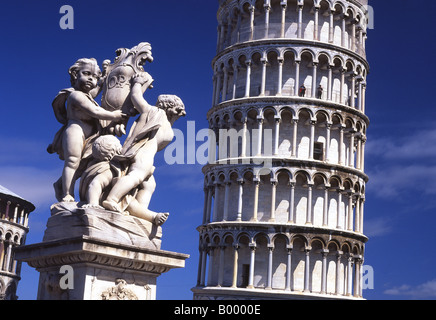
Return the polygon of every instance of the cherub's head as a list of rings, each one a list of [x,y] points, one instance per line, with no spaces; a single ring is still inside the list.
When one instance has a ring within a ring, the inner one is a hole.
[[[97,86],[97,83],[102,74],[97,62],[94,58],[89,59],[83,58],[76,61],[74,65],[70,67],[69,71],[71,84],[75,89],[80,90],[85,92],[89,92]]]
[[[109,135],[101,136],[93,143],[92,150],[92,154],[95,159],[102,161],[109,161],[116,155],[120,154],[122,147],[120,142],[115,136]]]
[[[158,98],[156,105],[159,108],[163,109],[166,113],[168,119],[171,124],[173,124],[179,117],[187,115],[186,114],[185,108],[184,104],[180,98],[174,95],[160,95]]]

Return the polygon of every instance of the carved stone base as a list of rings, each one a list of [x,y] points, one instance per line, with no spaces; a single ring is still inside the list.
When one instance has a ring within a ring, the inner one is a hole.
[[[161,229],[147,221],[119,214],[97,209],[78,209],[75,204],[64,204],[56,204],[52,209],[52,216],[48,222],[43,242],[18,248],[15,252],[15,259],[26,262],[40,273],[38,292],[37,300],[156,300],[156,279],[162,274],[174,268],[183,268],[188,255],[160,250],[161,236]]]
[[[98,239],[105,240],[122,244],[130,245],[154,249],[161,249],[162,228],[155,225],[148,221],[134,217],[121,214],[103,209],[92,208],[82,209],[75,203],[60,202],[51,206],[51,216],[48,220],[47,224],[47,228],[44,235],[43,242],[64,239],[75,238],[83,235]]]

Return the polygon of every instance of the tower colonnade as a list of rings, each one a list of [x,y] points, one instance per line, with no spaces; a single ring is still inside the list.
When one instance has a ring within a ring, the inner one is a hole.
[[[333,109],[327,103],[324,111],[304,103],[285,105],[286,101],[271,101],[263,100],[236,106],[229,103],[220,106],[212,110],[208,115],[210,128],[214,131],[220,145],[215,155],[215,161],[221,164],[225,164],[236,159],[243,163],[249,161],[249,157],[259,156],[280,159],[302,159],[349,167],[364,172],[365,160],[366,133],[369,121],[365,115],[357,112],[351,113],[352,109],[345,107],[341,110],[337,108]]]
[[[265,39],[297,39],[323,42],[331,45],[340,46],[365,57],[365,45],[367,37],[367,21],[365,13],[355,7],[351,1],[339,0],[274,0],[240,1],[234,0],[225,7],[221,7],[218,13],[219,24],[217,30],[218,34],[217,41],[217,53],[236,44]],[[364,1],[353,1],[358,4]]]
[[[26,236],[29,230],[28,225],[28,221],[29,215],[35,208],[31,203],[23,199],[6,189],[0,186],[0,300],[13,300],[17,299],[16,294],[18,283],[20,279],[21,267],[21,262],[15,260],[14,248],[25,244]]]
[[[236,226],[232,223],[221,225],[219,230],[214,229],[204,230],[200,233],[201,240],[199,261],[198,286],[204,288],[209,296],[228,294],[232,298],[247,295],[247,291],[254,290],[249,293],[252,297],[256,297],[256,293],[263,298],[280,298],[287,294],[310,293],[313,298],[321,295],[327,298],[362,298],[362,288],[361,275],[363,263],[363,249],[360,242],[346,240],[344,236],[329,236],[320,234],[314,238],[302,228],[297,231],[294,227],[292,232],[288,229],[282,228],[271,233],[271,226],[265,226],[263,231],[257,226],[247,223],[244,231],[238,231]]]
[[[214,63],[215,71],[213,97],[213,106],[231,100],[254,97],[294,97],[320,99],[351,107],[364,113],[365,109],[366,81],[367,76],[365,63],[361,61],[352,59],[350,55],[327,48],[308,49],[304,44],[285,45],[279,44],[264,46],[260,42],[258,47],[244,47],[233,50],[229,53],[223,53]],[[300,89],[303,84],[305,88],[304,94]]]
[[[362,274],[365,253],[364,216],[366,183],[370,180],[365,173],[365,148],[370,121],[366,114],[366,91],[369,68],[365,52],[367,13],[367,0],[219,0],[217,54],[212,63],[214,73],[212,103],[207,118],[216,140],[215,154],[204,168],[204,205],[199,232],[199,261],[197,285],[192,289],[195,299],[363,299]]]

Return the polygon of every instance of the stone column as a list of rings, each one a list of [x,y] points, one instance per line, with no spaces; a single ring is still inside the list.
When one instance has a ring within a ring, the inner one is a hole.
[[[283,73],[283,71],[284,57],[279,57],[277,61],[278,61],[278,79],[277,96],[281,96],[282,94]]]
[[[309,152],[309,159],[312,160],[314,159],[314,152],[315,128],[316,121],[314,120],[310,120],[310,135]]]
[[[355,92],[356,88],[355,87],[355,83],[356,81],[354,71],[351,75],[351,93],[350,97],[351,101],[350,106],[353,108],[355,108]]]
[[[356,194],[356,198],[355,213],[355,226],[354,231],[359,233],[361,228],[360,227],[360,194]]]
[[[202,274],[203,256],[203,250],[202,245],[200,242],[199,249],[199,257],[198,268],[197,283],[197,287],[202,286],[204,286],[204,282],[202,285]]]
[[[270,244],[268,246],[268,261],[267,280],[267,287],[264,289],[270,290],[272,289],[272,285],[273,269],[272,271],[273,263],[273,258],[274,246]]]
[[[340,276],[341,272],[340,271],[341,259],[343,252],[341,251],[337,251],[336,260],[336,286],[335,291],[336,295],[340,295]]]
[[[258,207],[259,193],[260,179],[256,178],[253,179],[254,187],[254,197],[253,212],[253,216],[251,220],[253,222],[257,222],[258,220]]]
[[[275,131],[274,146],[274,150],[273,152],[274,156],[277,156],[279,152],[279,146],[280,130],[281,118],[280,116],[276,116],[274,117],[275,123]]]
[[[262,68],[262,74],[261,85],[261,89],[260,96],[265,96],[266,82],[266,76],[267,62],[268,62],[266,58],[261,58]]]
[[[329,12],[329,43],[333,43],[334,41],[334,15],[335,9],[330,9]]]
[[[275,222],[275,212],[276,194],[276,190],[278,181],[275,179],[271,179],[272,192],[271,195],[271,212],[270,219],[267,221],[271,222]]]
[[[358,80],[358,99],[357,97],[358,103],[358,110],[361,111],[362,111],[362,87],[363,77],[360,76],[357,80]]]
[[[237,221],[242,221],[242,217],[243,193],[243,188],[244,180],[245,179],[241,178],[237,180],[239,188],[238,195],[238,206],[237,217]]]
[[[351,167],[354,167],[354,140],[355,130],[353,129],[352,128],[349,132],[350,136],[350,140],[349,155],[349,161],[348,165]]]
[[[208,273],[207,286],[212,286],[213,274],[213,268],[215,264],[214,258],[215,250],[215,245],[211,244],[209,244],[209,264]]]
[[[219,201],[219,189],[220,185],[219,182],[215,182],[215,185],[214,190],[215,188],[214,197],[214,206],[213,210],[212,221],[210,222],[214,222],[218,221],[218,211],[221,204]]]
[[[307,212],[306,221],[306,225],[312,225],[312,194],[313,184],[308,184],[308,189],[307,206]]]
[[[348,47],[345,42],[346,26],[346,19],[347,15],[346,14],[342,14],[341,17],[342,21],[342,25],[341,40],[341,46],[345,48],[349,48]]]
[[[9,201],[7,201],[6,209],[5,218],[6,220],[10,220],[10,218],[9,214],[11,202]]]
[[[348,194],[348,218],[347,222],[348,222],[347,230],[349,231],[353,231],[353,198],[352,191],[349,191]]]
[[[251,5],[249,8],[250,14],[250,30],[249,41],[252,41],[254,38],[254,17],[255,7]]]
[[[241,22],[241,13],[238,14],[237,24],[236,29],[237,27],[237,36],[236,43],[240,43]]]
[[[280,4],[281,4],[282,11],[281,18],[281,30],[280,37],[283,38],[285,37],[286,18],[287,1],[284,1],[282,0]]]
[[[254,288],[254,275],[255,259],[256,243],[251,243],[249,244],[250,252],[250,261],[249,278],[249,282],[247,288],[252,289]]]
[[[220,250],[220,254],[219,267],[218,281],[217,286],[220,287],[223,285],[224,272],[225,260],[225,251],[226,247],[225,245],[221,245],[220,247],[219,245]]]
[[[340,187],[338,190],[338,197],[337,214],[337,224],[336,228],[338,229],[342,229],[342,226],[340,224],[340,215],[342,199],[342,193]]]
[[[330,162],[330,147],[331,133],[332,123],[327,123],[326,126],[326,139],[325,160],[326,162]]]
[[[341,78],[340,91],[340,104],[346,104],[344,100],[344,93],[345,81],[345,77],[346,69],[341,68],[343,69],[340,70],[341,74]]]
[[[328,101],[332,101],[333,82],[333,69],[334,65],[328,65],[328,86],[327,99]]]
[[[235,288],[237,287],[237,283],[238,265],[238,252],[239,246],[238,244],[234,244],[233,246],[234,250],[233,269],[232,284],[231,288]]]
[[[346,294],[347,296],[351,296],[352,294],[352,286],[353,274],[352,270],[353,262],[353,256],[352,254],[348,254],[347,260],[348,258],[347,271],[347,287]]]
[[[291,190],[290,195],[290,205],[289,214],[288,223],[292,223],[291,224],[295,222],[294,212],[295,200],[295,182],[290,182],[290,186]]]
[[[263,121],[264,121],[263,117],[259,116],[257,117],[258,125],[258,135],[257,148],[257,152],[256,156],[261,156],[262,154],[262,146],[263,128]]]
[[[339,130],[340,135],[339,142],[339,147],[338,145],[339,153],[338,155],[339,165],[344,165],[344,158],[343,160],[344,152],[344,126],[342,125],[340,125]]]
[[[321,251],[322,259],[322,269],[321,288],[321,294],[325,294],[327,291],[327,258],[329,251],[330,250],[324,249]]]
[[[247,60],[246,63],[247,72],[246,73],[246,81],[245,96],[243,97],[247,98],[250,97],[251,77],[251,66],[252,62],[251,60]]]
[[[320,7],[319,6],[315,6],[314,9],[314,40],[319,40],[318,33],[319,35],[319,11]]]
[[[326,185],[325,187],[324,194],[323,214],[323,227],[328,227],[328,215],[329,199],[328,195],[329,191],[329,186]]]
[[[224,182],[225,186],[225,191],[224,206],[223,211],[224,209],[223,216],[223,221],[227,221],[228,217],[229,203],[230,192],[230,188],[231,182],[228,180]]]
[[[7,251],[5,261],[5,266],[4,270],[7,272],[9,272],[11,267],[11,263],[12,247],[13,241],[12,243],[12,239],[13,238],[9,239]]]
[[[292,154],[291,156],[295,158],[297,157],[297,143],[298,125],[298,119],[293,119],[293,137],[292,150]]]
[[[314,62],[313,64],[313,68],[312,85],[311,96],[312,98],[316,98],[316,92],[317,86],[316,88],[317,80],[317,70],[318,62]]]
[[[303,20],[303,5],[298,4],[298,30],[297,34],[299,39],[301,39],[303,36],[302,37]]]
[[[285,289],[286,291],[290,291],[291,289],[291,285],[292,267],[292,246],[287,246],[287,259],[286,278],[286,284]]]
[[[5,235],[1,234],[3,235],[0,235],[0,271],[4,270],[3,269],[3,266],[5,254]]]
[[[304,292],[309,293],[310,291],[310,257],[311,247],[307,247],[304,251],[305,251],[305,262],[304,281]]]
[[[241,158],[245,158],[246,157],[247,145],[247,120],[248,122],[247,116],[245,116],[241,119],[243,127],[242,132],[243,132],[241,144]]]
[[[207,187],[208,191],[207,207],[206,214],[206,223],[209,223],[211,218],[212,196],[212,190],[213,186],[212,185],[208,185]]]
[[[228,71],[226,67],[224,67],[224,78],[223,82],[222,97],[221,102],[227,101],[227,97],[228,79]]]
[[[219,103],[219,99],[221,88],[221,73],[220,70],[217,74],[216,81],[216,87],[215,94],[214,105],[220,104]]]
[[[353,17],[353,20],[351,22],[351,49],[353,52],[356,51],[356,21]]]
[[[356,158],[356,169],[361,169],[361,157],[362,139],[362,135],[360,132],[356,134],[355,139],[357,139],[357,143]]]
[[[232,94],[232,98],[233,100],[236,99],[237,84],[238,74],[239,67],[236,63],[233,67],[233,83]]]
[[[269,35],[269,29],[270,13],[271,7],[269,2],[268,1],[265,5],[264,3],[265,17],[265,31],[264,38],[267,39]]]
[[[295,81],[294,96],[298,96],[300,77],[300,65],[301,61],[297,60],[295,61],[296,67],[296,77]]]

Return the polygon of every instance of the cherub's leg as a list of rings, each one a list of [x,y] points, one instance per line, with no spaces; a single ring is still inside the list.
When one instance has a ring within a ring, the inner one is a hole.
[[[111,190],[105,201],[103,201],[102,206],[109,210],[121,212],[122,211],[118,204],[123,197],[132,190],[141,184],[147,176],[147,171],[142,168],[133,167],[126,176],[123,177],[118,180]]]
[[[62,177],[62,181],[63,197],[62,201],[70,202],[74,202],[74,197],[72,196],[74,193],[75,176],[76,172],[79,167],[82,153],[84,145],[84,137],[82,129],[77,125],[73,124],[68,127],[65,132],[63,141],[65,162]]]
[[[102,174],[94,178],[92,182],[89,185],[87,189],[86,197],[87,203],[84,207],[101,208],[100,203],[100,199],[104,189],[109,185],[111,180],[113,176],[109,170],[106,174]]]
[[[119,179],[110,192],[106,199],[102,204],[106,209],[121,212],[121,210],[118,205],[121,199],[129,192],[137,187],[149,177],[153,174],[154,168],[153,163],[156,150],[152,140],[150,144],[144,146],[137,154],[134,161],[130,166],[129,171],[127,175]]]
[[[156,188],[156,184],[154,176],[152,175],[148,180],[143,182],[142,184],[142,188],[138,193],[136,197],[137,201],[145,208],[148,209],[151,199],[152,196]]]
[[[159,226],[160,226],[165,223],[169,216],[169,213],[158,213],[147,209],[142,205],[135,199],[133,199],[130,203],[128,208],[127,209],[131,216],[137,217],[153,223]]]

